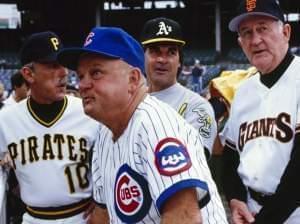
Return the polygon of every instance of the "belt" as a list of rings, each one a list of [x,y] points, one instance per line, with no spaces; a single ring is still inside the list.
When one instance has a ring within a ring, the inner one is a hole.
[[[265,205],[265,204],[270,197],[270,195],[267,195],[260,192],[258,192],[248,187],[248,191],[252,199],[256,201],[256,202],[262,206]]]
[[[91,198],[87,198],[75,203],[58,207],[32,207],[27,205],[26,207],[26,211],[32,216],[36,218],[44,219],[48,219],[52,220],[66,218],[76,215],[86,210],[90,204],[91,200]]]

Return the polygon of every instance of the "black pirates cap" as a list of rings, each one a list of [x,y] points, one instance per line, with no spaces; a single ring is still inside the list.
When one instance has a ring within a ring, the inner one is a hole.
[[[175,21],[167,18],[161,17],[157,18],[155,18],[147,21],[144,26],[141,35],[141,42],[144,46],[149,44],[163,42],[172,42],[182,46],[186,43],[185,42],[182,37],[182,34],[180,25]]]
[[[25,41],[22,47],[20,52],[20,56],[21,64],[24,65],[33,61],[42,62],[56,62],[57,60],[57,55],[58,53],[63,47],[62,43],[60,39],[55,33],[50,31],[45,31],[47,32],[42,32],[33,34],[28,37]]]
[[[237,16],[232,19],[229,24],[229,29],[234,32],[237,32],[240,24],[243,20],[250,16],[266,16],[284,22],[284,15],[281,8],[280,9],[279,0],[242,0],[238,8],[237,12]]]

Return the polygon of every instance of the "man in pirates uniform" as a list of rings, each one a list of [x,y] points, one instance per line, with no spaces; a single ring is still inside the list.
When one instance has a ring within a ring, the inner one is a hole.
[[[89,154],[98,130],[98,123],[85,115],[83,109],[81,99],[65,95],[67,82],[67,70],[56,61],[57,54],[62,48],[61,42],[57,35],[52,32],[48,31],[31,35],[24,44],[21,50],[22,75],[29,84],[31,91],[28,99],[7,108],[0,113],[0,146],[1,154],[9,152],[12,161],[12,165],[19,183],[21,199],[26,205],[26,212],[23,217],[23,224],[59,223],[82,224],[87,222],[83,214],[90,204],[91,192],[89,161]]]

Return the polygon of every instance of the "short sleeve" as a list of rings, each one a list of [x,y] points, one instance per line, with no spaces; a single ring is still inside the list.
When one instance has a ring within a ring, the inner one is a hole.
[[[177,192],[186,188],[196,188],[198,193],[198,198],[200,206],[204,206],[208,203],[209,193],[207,180],[209,180],[210,175],[205,156],[200,136],[194,129],[189,126],[180,126],[185,123],[177,124],[175,120],[174,122],[167,123],[169,122],[164,123],[164,127],[156,127],[156,133],[149,131],[147,135],[141,135],[146,136],[143,141],[145,150],[140,150],[147,181],[149,184],[149,191],[159,210],[161,209],[165,201]]]

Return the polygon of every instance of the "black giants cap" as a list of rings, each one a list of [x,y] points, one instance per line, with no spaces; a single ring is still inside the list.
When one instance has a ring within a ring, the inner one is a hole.
[[[21,64],[24,65],[26,64],[34,61],[39,62],[56,62],[57,60],[57,55],[59,51],[63,48],[63,46],[59,37],[54,33],[50,31],[45,31],[47,32],[36,33],[29,36],[23,45],[20,52],[20,56]]]
[[[229,29],[234,32],[237,32],[240,24],[244,19],[250,16],[254,16],[256,15],[261,16],[265,16],[273,18],[277,20],[282,20],[280,21],[284,22],[284,15],[281,9],[279,4],[279,0],[242,0],[238,9],[238,11],[237,16],[232,19],[229,24]]]
[[[167,18],[161,17],[153,19],[152,19],[146,22],[143,28],[141,35],[141,42],[144,46],[149,44],[161,42],[172,42],[182,46],[186,43],[185,42],[182,37],[182,34],[180,25],[175,21]]]

